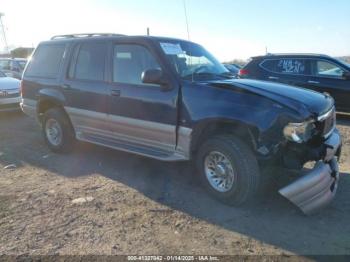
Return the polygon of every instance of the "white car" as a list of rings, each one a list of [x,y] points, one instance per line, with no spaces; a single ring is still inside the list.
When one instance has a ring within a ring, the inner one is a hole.
[[[20,92],[20,82],[19,80],[14,78],[8,77],[1,70],[0,73],[0,112],[5,111],[11,111],[20,110],[20,99],[21,101]]]

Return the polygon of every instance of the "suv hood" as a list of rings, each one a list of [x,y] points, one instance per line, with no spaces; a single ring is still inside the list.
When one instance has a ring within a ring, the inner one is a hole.
[[[232,80],[215,81],[208,83],[213,86],[234,89],[248,92],[268,98],[281,105],[289,108],[303,114],[311,114],[320,115],[330,110],[334,106],[334,101],[331,96],[310,90],[278,83],[246,79],[230,79]]]

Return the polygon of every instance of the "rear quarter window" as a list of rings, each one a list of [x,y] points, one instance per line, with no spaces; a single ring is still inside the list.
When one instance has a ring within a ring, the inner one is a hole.
[[[58,78],[60,66],[62,62],[65,49],[65,44],[51,44],[49,45],[42,45],[38,47],[33,56],[26,70],[25,75],[28,76],[38,77],[45,78]]]

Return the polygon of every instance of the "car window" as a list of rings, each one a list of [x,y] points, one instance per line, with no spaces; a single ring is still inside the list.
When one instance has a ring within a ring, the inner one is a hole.
[[[10,68],[10,61],[8,60],[0,60],[0,69],[2,69],[9,70]]]
[[[286,74],[305,74],[306,72],[306,64],[304,59],[280,59],[277,64],[277,72],[283,73]]]
[[[75,72],[73,78],[82,80],[86,80],[103,81],[104,79],[105,60],[107,49],[106,45],[103,43],[86,43],[81,45],[77,58],[75,69]]]
[[[65,49],[65,44],[51,44],[49,45],[42,45],[38,47],[33,56],[28,66],[25,75],[30,76],[48,78],[57,78],[58,76],[60,67]]]
[[[267,70],[272,72],[276,72],[277,64],[278,64],[278,60],[267,59],[269,60],[264,60],[261,64],[262,67]]]
[[[23,70],[24,69],[27,62],[28,61],[23,61],[25,60],[21,61],[18,61],[18,63],[21,69]]]
[[[150,69],[160,69],[160,66],[154,57],[149,50],[142,46],[138,45],[131,44],[127,45],[122,44],[114,45],[113,64],[113,81],[115,82],[132,84],[143,85],[141,77],[143,71]]]
[[[0,77],[6,77],[6,74],[1,71],[0,72]]]
[[[302,59],[295,59],[287,58],[285,59],[268,59],[264,61],[261,65],[261,66],[269,71],[277,73],[286,74],[292,74],[303,75],[307,74],[307,65],[306,60]]]
[[[314,74],[318,76],[330,77],[335,78],[340,78],[343,76],[344,70],[335,64],[327,61],[319,60],[317,61],[316,62],[316,66]]]

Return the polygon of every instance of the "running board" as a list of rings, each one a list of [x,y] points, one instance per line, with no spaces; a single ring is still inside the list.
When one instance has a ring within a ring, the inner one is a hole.
[[[148,146],[124,141],[113,138],[108,138],[104,137],[94,134],[84,132],[79,134],[78,139],[79,140],[103,146],[122,151],[139,155],[159,160],[166,161],[176,161],[187,160],[183,155],[178,152],[174,151],[168,151]]]

